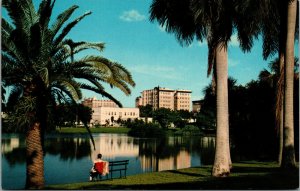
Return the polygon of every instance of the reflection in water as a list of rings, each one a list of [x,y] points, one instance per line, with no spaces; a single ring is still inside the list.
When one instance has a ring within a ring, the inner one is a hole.
[[[201,164],[206,165],[208,165],[213,164],[214,160],[215,146],[215,137],[202,137],[200,143],[201,152],[200,150],[201,162]]]
[[[19,148],[20,144],[20,138],[18,137],[12,137],[9,139],[3,139],[2,141],[1,150],[2,148],[2,153],[6,153],[11,152],[16,148]]]
[[[170,170],[183,168],[187,168],[191,166],[191,160],[190,153],[187,147],[182,143],[182,137],[167,137],[162,139],[140,140],[139,145],[140,150],[139,155],[141,162],[141,168],[145,171],[155,171]]]
[[[77,160],[90,155],[91,151],[91,147],[89,139],[86,137],[65,137],[63,138],[60,137],[56,138],[50,138],[46,139],[45,144],[45,150],[46,154],[59,155],[61,160],[72,160],[77,159]]]
[[[214,156],[215,137],[168,137],[160,139],[142,139],[130,137],[126,135],[110,134],[94,134],[94,137],[96,150],[95,151],[88,136],[53,135],[45,138],[45,174],[46,184],[53,184],[77,182],[83,182],[88,180],[88,172],[92,165],[92,161],[98,153],[102,153],[104,160],[119,160],[130,159],[129,164],[128,175],[156,171],[171,170],[191,167],[192,166],[198,166],[202,164],[212,164]],[[8,189],[24,188],[26,167],[25,148],[25,139],[20,136],[2,136],[2,177],[3,188]],[[21,176],[23,181],[11,183],[16,179],[20,179]]]
[[[4,155],[8,163],[11,167],[17,164],[22,164],[26,162],[26,160],[24,156],[26,155],[25,144],[25,139],[16,135],[12,135],[8,137],[3,136],[2,138],[2,142],[1,146],[2,156]]]
[[[95,159],[98,153],[100,153],[103,155],[103,159],[108,160],[113,160],[117,157],[134,157],[138,156],[139,150],[139,149],[138,145],[134,145],[133,142],[134,138],[123,135],[113,134],[109,134],[104,136],[94,135],[94,138],[96,150],[92,150],[92,159]]]

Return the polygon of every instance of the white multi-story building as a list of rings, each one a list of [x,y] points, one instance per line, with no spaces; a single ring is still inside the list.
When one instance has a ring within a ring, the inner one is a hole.
[[[96,124],[104,125],[107,124],[111,125],[119,119],[124,120],[130,119],[133,120],[139,118],[139,108],[122,108],[104,107],[100,107],[96,108],[91,108],[93,109],[93,113],[91,121],[91,123]]]
[[[111,125],[115,123],[118,119],[125,120],[129,119],[133,120],[139,118],[139,108],[119,108],[113,101],[109,100],[98,100],[95,98],[88,98],[83,101],[82,104],[89,107],[93,110],[92,117],[90,123],[94,125]]]

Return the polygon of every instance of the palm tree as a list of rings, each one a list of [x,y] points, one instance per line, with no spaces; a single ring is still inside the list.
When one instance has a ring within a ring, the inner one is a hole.
[[[150,10],[150,21],[157,20],[161,26],[166,26],[166,31],[175,34],[177,38],[182,45],[192,43],[194,37],[201,41],[205,38],[207,39],[209,51],[208,60],[208,76],[213,68],[216,79],[216,93],[217,115],[217,122],[216,145],[215,160],[212,173],[215,177],[224,176],[228,176],[230,172],[231,164],[229,141],[228,101],[228,87],[227,83],[228,75],[227,53],[228,43],[233,33],[233,28],[236,26],[241,47],[244,51],[248,51],[252,47],[253,41],[253,37],[257,36],[259,27],[255,26],[247,26],[247,21],[256,17],[252,17],[236,7],[241,4],[237,1],[229,1],[215,0],[211,1],[189,0],[182,1],[162,0],[153,0]],[[249,10],[251,8],[247,3],[243,6],[243,10]],[[247,13],[252,13],[248,11]]]
[[[262,9],[264,14],[261,18],[262,25],[263,43],[263,56],[265,60],[271,55],[278,53],[279,59],[279,66],[280,76],[277,83],[276,108],[276,127],[279,131],[279,143],[280,141],[278,163],[284,166],[282,163],[283,152],[283,148],[284,140],[290,140],[285,145],[290,145],[293,138],[293,134],[285,135],[292,138],[284,138],[284,132],[289,132],[294,131],[292,130],[284,131],[284,125],[285,121],[289,120],[289,128],[293,128],[293,125],[291,125],[291,120],[288,116],[294,115],[290,113],[288,115],[284,110],[283,105],[288,103],[294,105],[287,100],[291,100],[283,95],[286,95],[285,90],[293,87],[293,85],[285,82],[291,82],[291,80],[287,80],[285,76],[290,75],[289,79],[293,79],[292,69],[289,69],[289,74],[285,74],[286,63],[291,63],[289,67],[295,68],[292,65],[294,64],[293,47],[290,47],[287,51],[287,46],[293,46],[294,42],[290,43],[299,37],[294,33],[298,33],[298,29],[296,19],[298,19],[297,12],[297,2],[286,0],[288,1],[261,1],[257,3],[264,3],[268,4]],[[294,109],[288,108],[289,112],[290,112]],[[288,26],[288,23],[292,23],[293,24]],[[289,87],[289,88],[286,87],[287,83]],[[271,19],[274,22],[270,22]],[[291,94],[292,92],[287,93]],[[292,14],[288,13],[292,12]],[[292,20],[292,22],[288,21]]]
[[[287,7],[287,23],[286,38],[285,51],[284,84],[285,82],[284,91],[284,123],[283,150],[282,161],[281,166],[285,168],[292,168],[296,167],[295,157],[294,140],[294,117],[293,98],[294,92],[293,94],[294,84],[294,43],[296,26],[297,6],[297,0],[292,0],[287,2],[288,6]]]
[[[275,129],[277,130],[279,139],[279,144],[278,163],[281,164],[283,143],[283,100],[284,70],[284,63],[285,55],[284,57],[286,29],[284,25],[286,17],[286,9],[282,9],[286,3],[283,1],[260,1],[259,3],[268,4],[262,9],[263,15],[260,20],[262,29],[263,45],[263,57],[265,60],[274,55],[278,53],[279,60],[278,65],[278,75],[276,89],[276,96]],[[270,20],[275,21],[270,23]]]
[[[83,50],[91,48],[102,51],[104,47],[104,43],[74,42],[66,37],[72,28],[85,17],[92,12],[87,12],[81,16],[70,22],[66,23],[78,6],[72,6],[60,14],[55,21],[50,27],[49,23],[55,1],[47,0],[43,0],[40,5],[38,10],[36,11],[31,0],[3,0],[2,5],[7,11],[12,24],[2,17],[2,28],[1,32],[2,36],[2,84],[6,87],[12,87],[7,102],[8,107],[15,111],[10,114],[12,119],[26,134],[26,157],[27,161],[26,174],[26,188],[36,189],[40,189],[44,187],[43,135],[47,128],[47,122],[50,116],[51,108],[57,104],[68,101],[75,102],[80,100],[82,96],[81,89],[85,89],[93,91],[111,99],[116,102],[119,106],[123,106],[113,96],[106,92],[100,82],[108,83],[113,87],[118,88],[128,95],[132,92],[129,87],[135,85],[129,72],[121,65],[100,56],[89,56],[79,59],[75,59],[75,55]]]

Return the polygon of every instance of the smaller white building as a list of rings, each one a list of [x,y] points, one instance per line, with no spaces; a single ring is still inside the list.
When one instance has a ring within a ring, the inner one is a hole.
[[[131,120],[138,119],[139,117],[139,108],[125,108],[107,107],[95,107],[97,108],[92,108],[93,112],[91,122],[89,122],[95,125],[99,124],[100,125],[111,125],[115,123],[120,119],[120,120],[124,120],[131,119]]]

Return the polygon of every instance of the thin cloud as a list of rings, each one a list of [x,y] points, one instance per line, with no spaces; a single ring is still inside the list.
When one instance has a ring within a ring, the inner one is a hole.
[[[228,67],[234,67],[238,65],[239,63],[239,61],[230,59],[228,59]]]
[[[146,75],[167,79],[178,80],[182,80],[183,78],[182,76],[175,67],[161,66],[155,65],[157,66],[151,65],[153,66],[143,65],[140,65],[130,68],[130,71]]]
[[[146,17],[138,12],[137,10],[132,10],[128,11],[124,11],[120,17],[121,20],[128,22],[136,22],[145,20]]]

